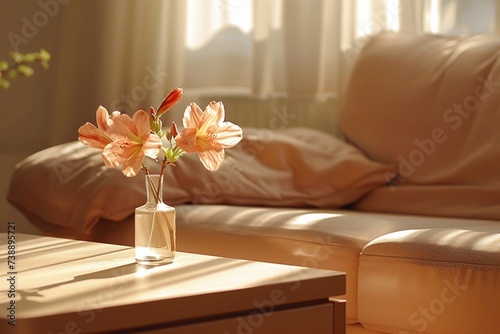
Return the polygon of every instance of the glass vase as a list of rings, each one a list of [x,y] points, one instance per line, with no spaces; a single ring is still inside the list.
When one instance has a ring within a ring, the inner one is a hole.
[[[147,202],[143,205],[135,209],[135,253],[136,263],[143,265],[159,265],[173,262],[175,256],[176,242],[175,208],[169,206],[163,203],[162,197],[163,189],[163,175],[153,174],[155,175],[146,175]]]

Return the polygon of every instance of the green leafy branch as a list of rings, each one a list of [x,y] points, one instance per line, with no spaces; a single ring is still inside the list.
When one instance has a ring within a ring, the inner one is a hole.
[[[44,49],[42,49],[38,52],[33,52],[24,54],[20,52],[14,51],[10,53],[10,57],[12,58],[14,63],[10,63],[4,60],[0,60],[0,88],[7,89],[10,87],[10,80],[22,75],[26,77],[30,77],[34,75],[35,71],[31,64],[38,62],[46,70],[49,66],[49,61],[51,57],[50,53]]]

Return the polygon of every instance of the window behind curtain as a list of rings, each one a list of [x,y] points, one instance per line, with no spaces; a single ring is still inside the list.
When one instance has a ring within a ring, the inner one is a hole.
[[[188,49],[194,50],[201,47],[207,43],[220,32],[226,28],[231,26],[241,30],[241,32],[246,34],[250,33],[253,28],[253,11],[252,0],[214,0],[210,1],[204,0],[187,0],[187,12],[186,29],[187,33],[186,40],[186,45]]]
[[[216,81],[222,86],[247,87],[251,85],[251,69],[253,65],[251,58],[256,55],[259,38],[269,38],[269,35],[256,33],[255,23],[262,23],[255,16],[254,10],[255,0],[187,0],[186,37],[186,46],[188,50],[187,73],[186,86],[203,87],[211,85]],[[351,40],[346,45],[351,46],[353,41],[381,31],[406,31],[427,32],[440,34],[485,33],[495,33],[496,0],[425,0],[421,1],[407,0],[326,0],[325,2],[339,3],[344,10],[339,23],[330,25],[328,28],[354,30],[346,38]],[[280,19],[283,13],[283,0],[266,0],[273,5],[269,5],[273,32],[283,33]],[[297,23],[307,29],[307,22],[301,22],[298,18]],[[277,47],[275,57],[280,57]],[[325,34],[336,34],[333,30]],[[346,12],[347,7],[352,8]]]
[[[349,67],[369,36],[384,31],[448,34],[489,34],[495,32],[495,15],[497,0],[288,0],[186,0],[185,76],[183,84],[186,93],[199,101],[207,100],[215,96],[223,100],[236,117],[233,121],[246,125],[266,127],[272,118],[282,114],[291,115],[286,126],[301,125],[325,129],[333,129],[339,104],[338,97],[342,95]],[[292,37],[305,31],[312,31],[310,38],[295,41]],[[309,45],[301,49],[302,40]]]
[[[493,0],[433,0],[431,3],[431,32],[445,34],[493,34],[495,31],[495,14],[497,1]]]
[[[251,34],[254,28],[253,23],[253,0],[187,0],[186,41],[187,54],[185,86],[189,89],[202,90],[206,88],[231,90],[232,92],[245,91],[247,87],[251,85],[251,56],[253,52],[252,38]]]

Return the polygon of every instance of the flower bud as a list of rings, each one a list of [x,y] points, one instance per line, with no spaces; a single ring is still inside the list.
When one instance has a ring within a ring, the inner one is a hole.
[[[151,121],[154,121],[155,119],[156,112],[154,108],[152,107],[150,107],[149,112],[150,117]]]
[[[167,134],[167,140],[170,141],[178,135],[178,129],[175,122],[173,120],[170,131]]]
[[[175,138],[178,134],[179,133],[178,130],[176,123],[173,121],[171,126],[171,130],[170,130],[173,137]]]
[[[170,92],[160,105],[156,114],[156,117],[159,117],[164,113],[170,109],[181,99],[183,94],[183,90],[180,88],[175,88]]]

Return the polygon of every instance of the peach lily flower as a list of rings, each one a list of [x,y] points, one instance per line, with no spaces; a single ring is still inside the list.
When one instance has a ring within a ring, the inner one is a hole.
[[[117,116],[120,112],[113,112],[110,118],[108,111],[103,106],[99,106],[96,112],[96,118],[97,128],[93,123],[88,122],[81,126],[78,131],[79,135],[78,140],[85,145],[95,148],[103,150],[105,146],[113,141],[108,133],[108,129],[112,122],[112,118]],[[106,157],[102,156],[106,166],[111,167],[112,165],[110,161]]]
[[[211,102],[203,112],[196,103],[191,103],[185,110],[183,121],[184,130],[176,136],[175,140],[178,147],[188,153],[197,152],[201,161],[205,168],[211,171],[217,170],[223,162],[225,154],[224,149],[235,146],[242,138],[242,129],[238,126],[230,122],[224,122],[225,112],[222,102]]]
[[[160,137],[150,131],[150,122],[149,115],[146,111],[140,110],[134,114],[132,118],[126,114],[119,115],[113,118],[113,123],[109,126],[108,131],[113,141],[104,147],[103,156],[111,162],[112,166],[116,167],[121,165],[123,174],[128,177],[135,176],[142,167],[145,156],[156,160],[160,152],[162,144]]]

